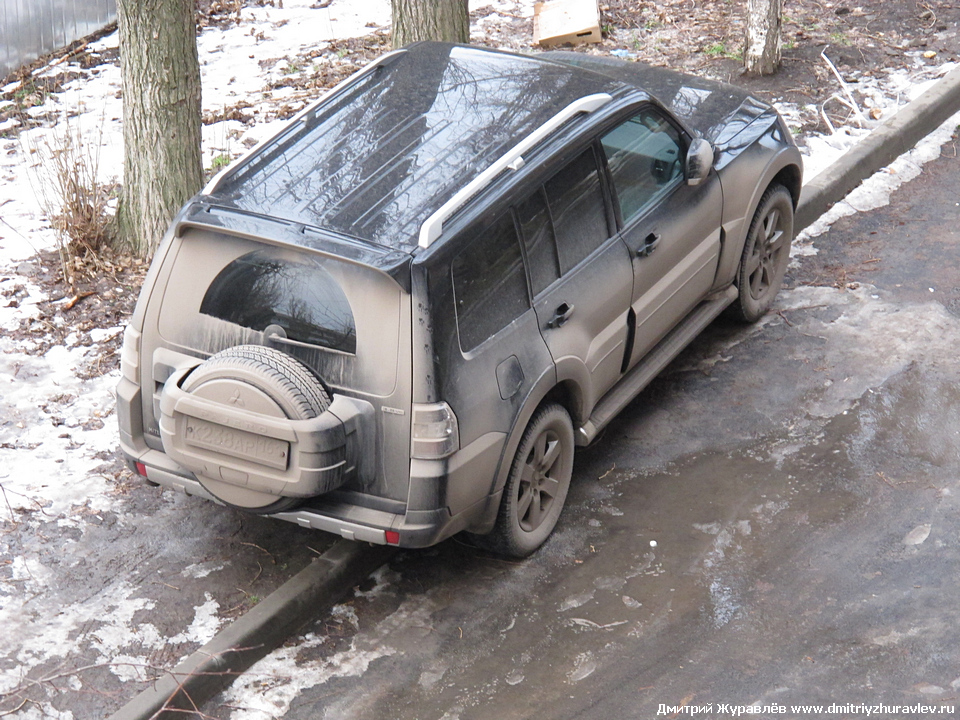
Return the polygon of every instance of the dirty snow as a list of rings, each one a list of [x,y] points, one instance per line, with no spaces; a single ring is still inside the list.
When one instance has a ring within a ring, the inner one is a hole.
[[[916,527],[905,536],[903,542],[905,545],[912,546],[919,545],[925,542],[931,532],[932,526],[929,522]]]
[[[821,235],[835,222],[841,218],[859,212],[866,212],[889,204],[891,194],[902,185],[918,176],[921,172],[923,165],[939,157],[942,145],[948,141],[960,125],[960,112],[948,119],[913,148],[867,179],[797,236],[796,241],[800,254],[805,254],[803,248],[811,238]],[[809,180],[809,176],[805,176],[805,181]]]
[[[861,370],[854,377],[826,377],[819,397],[806,410],[811,416],[830,418],[848,409],[871,388],[878,387],[891,377],[932,352],[951,355],[960,344],[960,321],[937,302],[903,305],[887,302],[878,296],[873,286],[864,284],[853,290],[811,286],[799,287],[784,293],[777,303],[784,310],[827,304],[841,311],[841,315],[831,323],[823,324],[815,320],[808,320],[798,327],[801,332],[813,332],[824,338],[834,356]],[[884,328],[881,336],[877,328]]]
[[[282,716],[302,690],[320,685],[335,677],[358,676],[364,673],[373,661],[396,654],[394,638],[400,644],[413,633],[430,635],[433,624],[432,615],[438,609],[432,601],[416,598],[403,602],[397,610],[383,619],[374,628],[362,629],[351,639],[349,648],[324,659],[302,661],[298,657],[325,643],[327,638],[311,633],[306,634],[297,645],[280,648],[259,661],[248,673],[237,680],[224,694],[224,704],[234,708],[230,715],[231,720],[271,720]],[[338,616],[353,625],[352,607],[339,606]],[[350,716],[363,717],[362,710],[352,707]],[[377,592],[387,592],[391,585],[386,581]]]
[[[0,613],[0,628],[18,628],[18,632],[0,634],[0,656],[15,656],[24,671],[49,659],[63,656],[73,644],[79,630],[88,636],[89,646],[97,652],[96,662],[117,662],[122,650],[132,645],[148,649],[160,648],[166,641],[159,634],[154,626],[148,623],[138,624],[132,621],[137,611],[153,608],[153,601],[133,596],[137,589],[125,581],[120,581],[110,588],[110,592],[93,597],[83,603],[65,607],[58,615],[50,618],[38,618],[32,613],[23,611],[14,597],[4,595]],[[127,657],[112,668],[123,680],[137,677],[137,668],[146,667],[146,657]],[[10,691],[18,685],[20,679],[17,673],[0,673],[0,693]],[[33,581],[43,584],[43,574],[32,576]]]
[[[223,622],[217,614],[219,604],[209,593],[205,593],[205,603],[195,608],[195,616],[189,627],[184,632],[174,636],[168,641],[172,644],[178,644],[188,642],[196,642],[202,645],[210,641],[216,634]]]
[[[119,66],[108,64],[95,69],[86,80],[71,82],[30,113],[61,117],[59,122],[23,132],[19,140],[0,140],[0,290],[7,298],[15,292],[19,302],[0,306],[0,414],[0,509],[18,520],[20,532],[29,532],[33,510],[64,528],[81,527],[76,514],[105,512],[120,503],[110,484],[96,471],[116,445],[112,374],[84,381],[77,376],[96,368],[97,346],[83,347],[76,336],[38,356],[29,343],[17,343],[8,334],[22,319],[35,318],[44,293],[21,271],[39,249],[55,247],[56,239],[49,223],[44,158],[67,142],[82,140],[84,152],[93,153],[102,182],[118,182],[123,168]],[[251,103],[253,117],[267,118],[278,94],[266,91],[268,82],[296,69],[287,59],[332,40],[358,36],[389,23],[389,0],[338,1],[316,10],[314,0],[285,0],[283,8],[245,7],[239,24],[205,30],[197,40],[202,61],[204,111],[215,115],[242,100]],[[20,673],[67,652],[82,631],[87,633],[98,662],[113,662],[115,673],[124,680],[141,679],[146,653],[165,644],[154,625],[136,622],[136,612],[152,608],[152,600],[137,596],[137,588],[120,579],[107,593],[64,607],[56,617],[36,617],[23,610],[19,598],[43,594],[51,571],[37,558],[24,555],[11,560],[10,582],[0,582],[0,627],[22,630],[0,636],[0,655],[14,655],[20,664],[16,674],[0,674],[0,693],[15,687]],[[228,692],[234,719],[280,717],[300,691],[339,676],[363,674],[370,663],[393,652],[385,638],[409,625],[430,626],[430,607],[403,606],[375,629],[360,629],[349,648],[328,659],[301,663],[300,658],[325,640],[313,635],[269,655]],[[937,304],[898,309],[886,306],[865,288],[845,293],[825,288],[801,288],[785,294],[785,307],[808,305],[826,299],[844,308],[844,315],[830,327],[835,341],[857,353],[876,313],[901,312],[903,337],[889,332],[890,353],[885,375],[908,363],[919,333],[929,342],[958,345],[960,328]],[[811,252],[815,238],[840,216],[885,205],[893,189],[919,174],[922,164],[935,158],[960,121],[959,113],[913,150],[864,183],[801,236],[798,253]],[[870,105],[883,120],[950,68],[902,70],[874,83]],[[264,121],[248,128],[232,120],[204,126],[204,160],[208,165],[221,154],[236,156],[274,131],[281,121]],[[837,128],[833,135],[803,138],[808,180],[868,134],[866,128]],[[208,595],[183,631],[169,641],[204,643],[222,626],[218,604]],[[826,388],[819,411],[830,414],[885,377],[861,377]],[[592,656],[577,657],[568,676],[572,683],[588,677],[596,667]],[[26,708],[18,717],[73,717],[47,706]],[[199,579],[220,568],[214,563],[188,566],[184,575]],[[531,15],[533,2],[495,2],[515,14]],[[357,595],[370,598],[390,587],[391,577],[382,570],[374,590]],[[352,608],[339,605],[340,619],[357,629],[359,624]],[[96,344],[116,334],[121,328],[103,328],[92,335]],[[918,545],[926,539],[921,525],[904,540]],[[66,63],[38,71],[48,75],[77,69]],[[92,49],[117,47],[116,33],[94,45]],[[561,611],[587,603],[590,597],[568,598]],[[637,573],[657,573],[652,553]],[[490,15],[473,28],[474,37],[483,37]],[[780,107],[788,119],[804,109],[784,105]],[[640,604],[624,595],[627,607]],[[522,682],[521,674],[506,681]],[[715,550],[722,553],[722,536]]]
[[[255,671],[240,677],[226,695],[225,701],[236,709],[230,714],[231,720],[274,720],[286,713],[291,703],[303,689],[322,684],[333,678],[364,675],[371,662],[394,653],[388,646],[376,646],[361,650],[353,646],[349,649],[322,660],[305,664],[298,663],[299,653],[323,642],[325,638],[319,638],[311,633],[305,636],[300,645],[282,648],[272,653],[268,660],[257,664]]]
[[[854,73],[857,91],[868,98],[860,112],[862,119],[851,125],[835,127],[833,133],[809,135],[799,138],[804,156],[804,179],[807,183],[867,136],[874,127],[893,116],[898,109],[916,99],[956,66],[954,62],[932,67],[924,64],[919,53],[906,53],[907,60],[913,60],[914,67],[886,71],[884,78]],[[792,120],[802,113],[817,112],[809,107],[800,107],[794,104],[774,102],[790,127]],[[828,47],[826,53],[828,58],[830,52]],[[876,115],[868,115],[871,110]]]

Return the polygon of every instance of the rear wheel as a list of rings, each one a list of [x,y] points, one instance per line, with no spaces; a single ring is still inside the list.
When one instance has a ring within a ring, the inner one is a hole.
[[[572,474],[574,450],[574,436],[572,422],[566,410],[558,404],[547,404],[537,410],[522,436],[505,486],[495,527],[491,534],[478,539],[483,546],[498,553],[515,557],[527,557],[543,544],[555,527],[565,502]]]
[[[788,262],[793,234],[793,206],[792,197],[787,189],[780,185],[772,185],[763,195],[749,229],[740,264],[737,280],[739,295],[731,309],[738,318],[747,322],[755,322],[769,311],[780,288]]]

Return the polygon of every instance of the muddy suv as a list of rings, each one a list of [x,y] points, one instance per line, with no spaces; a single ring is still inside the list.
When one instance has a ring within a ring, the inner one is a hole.
[[[571,480],[574,445],[586,445],[702,329],[724,309],[752,322],[770,308],[787,264],[801,177],[801,158],[776,110],[734,88],[640,65],[568,53],[522,56],[463,46],[422,43],[382,57],[297,116],[284,130],[218,176],[180,212],[158,251],[124,340],[118,402],[122,448],[132,467],[153,483],[357,540],[421,548],[464,530],[498,552],[522,557],[537,548],[555,527]]]

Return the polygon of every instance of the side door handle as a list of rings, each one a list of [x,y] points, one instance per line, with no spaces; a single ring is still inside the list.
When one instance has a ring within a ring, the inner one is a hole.
[[[563,326],[570,318],[573,314],[576,306],[564,302],[556,308],[554,315],[551,320],[547,323],[547,327],[553,329]]]
[[[661,240],[661,235],[658,233],[651,233],[646,236],[643,243],[637,251],[638,257],[646,257],[652,254],[659,244]]]

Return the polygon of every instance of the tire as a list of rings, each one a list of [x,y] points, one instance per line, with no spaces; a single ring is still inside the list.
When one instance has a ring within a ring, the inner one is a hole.
[[[789,258],[793,236],[794,212],[792,196],[785,187],[776,184],[770,186],[763,195],[750,225],[737,275],[738,298],[730,308],[734,317],[745,322],[754,323],[769,311],[781,286]]]
[[[212,356],[193,371],[183,383],[183,389],[188,392],[193,391],[205,382],[214,379],[234,378],[254,385],[269,395],[281,408],[288,419],[309,419],[317,416],[326,410],[331,401],[326,391],[309,369],[296,359],[278,350],[264,346],[242,345],[226,349]]]
[[[529,556],[545,542],[555,527],[564,505],[572,475],[574,448],[574,433],[570,416],[561,405],[550,403],[538,409],[523,433],[506,482],[496,523],[490,535],[476,538],[483,547],[503,555],[519,558]]]
[[[241,345],[219,352],[197,367],[182,383],[182,389],[189,393],[206,393],[210,398],[227,404],[231,392],[243,386],[251,387],[263,395],[271,414],[297,420],[311,419],[323,413],[331,402],[328,394],[310,370],[296,359],[272,348],[252,345]],[[219,500],[232,507],[256,514],[269,514],[286,511],[302,503],[304,498],[272,496],[266,493],[239,492],[220,480],[198,477],[202,485]]]

